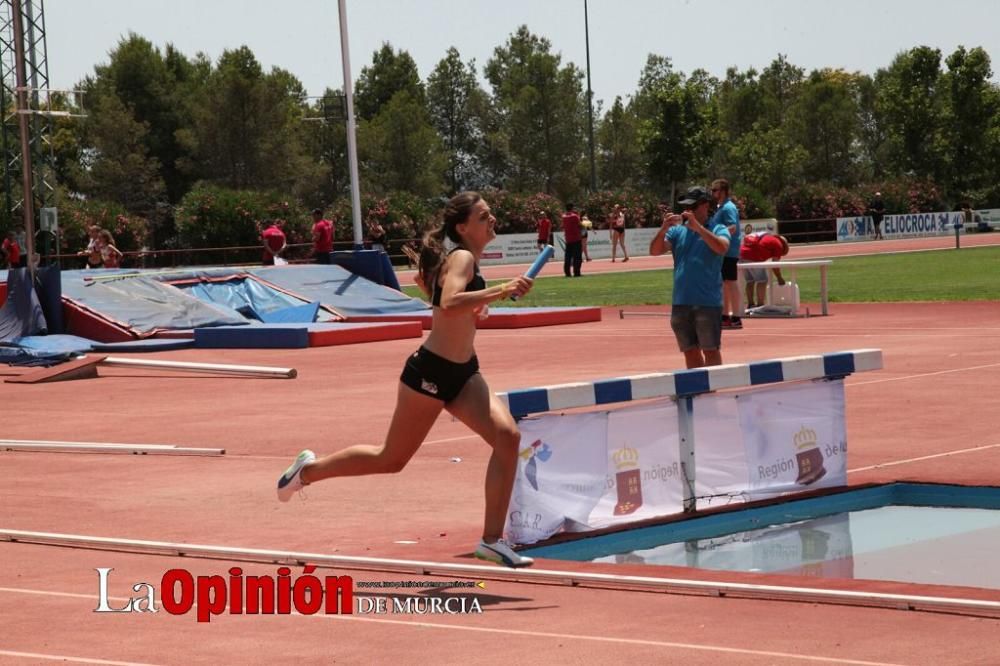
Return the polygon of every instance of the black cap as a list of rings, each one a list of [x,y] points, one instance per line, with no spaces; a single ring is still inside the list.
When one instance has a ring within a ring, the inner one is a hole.
[[[323,210],[320,208],[314,208],[312,212],[313,215],[323,215]]]
[[[682,198],[677,202],[683,206],[693,206],[701,202],[714,200],[708,189],[700,186],[690,188]]]

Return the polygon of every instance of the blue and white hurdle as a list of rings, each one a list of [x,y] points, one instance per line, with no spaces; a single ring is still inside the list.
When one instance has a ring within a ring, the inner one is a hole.
[[[817,355],[809,355],[766,360],[743,364],[731,364],[670,372],[663,372],[514,390],[497,394],[516,418],[542,413],[664,397],[677,400],[680,436],[680,458],[684,476],[684,511],[695,511],[695,448],[693,418],[693,399],[700,394],[729,389],[740,389],[795,381],[840,379],[857,372],[878,370],[883,368],[881,349],[860,349]]]

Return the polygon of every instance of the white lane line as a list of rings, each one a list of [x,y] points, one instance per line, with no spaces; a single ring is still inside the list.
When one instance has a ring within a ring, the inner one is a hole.
[[[955,450],[934,454],[907,459],[898,460],[886,462],[864,467],[846,470],[851,473],[905,464],[966,453],[982,451],[994,448],[1000,447],[1000,444],[991,444],[982,446],[970,448]]]
[[[985,365],[956,368],[928,373],[924,373],[888,378],[856,382],[852,382],[847,386],[860,386],[911,379],[928,377],[961,372],[991,368],[1000,367],[1000,363],[994,363]]]
[[[4,650],[0,649],[0,656],[5,656],[41,660],[57,661],[86,664],[97,664],[109,666],[157,666],[146,662],[128,662],[62,655],[58,655]]]
[[[309,618],[373,623],[454,631],[465,631],[513,636],[595,642],[674,649],[788,659],[811,662],[868,666],[900,666],[896,664],[781,652],[728,647],[714,645],[589,635],[584,635],[485,627],[478,627],[419,621],[396,620],[348,615],[313,615]],[[94,596],[69,593],[17,588],[0,587],[0,592],[7,592],[73,598],[84,598],[94,602]],[[128,666],[151,666],[144,664],[136,665],[130,662],[119,662],[95,660],[79,662]],[[108,601],[128,601],[123,597],[114,597]],[[293,611],[291,615],[300,615]]]

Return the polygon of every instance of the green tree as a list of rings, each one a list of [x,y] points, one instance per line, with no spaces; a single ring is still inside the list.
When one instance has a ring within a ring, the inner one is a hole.
[[[879,180],[885,176],[888,159],[888,135],[884,110],[879,102],[878,90],[880,85],[878,77],[885,77],[884,69],[874,77],[862,74],[857,75],[855,81],[858,109],[859,152],[861,159],[862,178],[866,180]]]
[[[788,112],[786,120],[789,136],[805,150],[806,158],[803,168],[806,178],[815,181],[829,181],[839,185],[850,184],[858,180],[856,149],[859,132],[859,111],[856,100],[853,76],[841,70],[814,70],[805,81],[800,84],[796,101]]]
[[[451,192],[456,192],[482,180],[481,147],[485,135],[481,112],[487,104],[486,95],[477,82],[474,60],[464,64],[458,51],[452,46],[428,78],[426,92],[430,120],[442,139],[447,152],[449,188]]]
[[[888,155],[893,164],[897,164],[896,173],[940,180],[947,170],[947,148],[944,132],[945,113],[944,96],[940,94],[941,73],[940,64],[941,55],[940,50],[922,46],[898,54],[886,71],[875,78],[879,84],[878,103],[886,121]]]
[[[785,55],[779,54],[777,58],[765,69],[760,73],[759,84],[762,96],[762,120],[765,127],[784,127],[786,113],[795,102],[802,82],[804,78],[804,70],[789,63]]]
[[[387,41],[378,51],[374,52],[372,64],[363,68],[355,86],[354,102],[356,113],[360,119],[372,120],[392,98],[395,94],[405,91],[418,103],[423,104],[425,92],[415,62],[408,52],[403,50],[395,51]]]
[[[191,185],[192,179],[184,169],[185,160],[189,157],[184,145],[178,140],[177,131],[191,123],[183,96],[183,85],[189,75],[194,76],[193,66],[168,43],[165,55],[146,38],[130,33],[111,51],[108,64],[95,67],[95,74],[83,82],[87,111],[100,105],[102,98],[116,96],[137,121],[146,125],[148,130],[143,140],[149,154],[158,161],[168,198],[176,203]]]
[[[510,162],[509,173],[512,188],[544,190],[548,194],[556,193],[565,198],[578,193],[581,188],[577,166],[582,158],[585,145],[583,131],[586,109],[582,86],[583,73],[572,64],[562,65],[561,56],[552,53],[550,40],[532,34],[526,26],[521,26],[503,46],[497,47],[485,68],[486,77],[492,86],[494,100],[504,124]]]
[[[597,160],[601,183],[612,189],[629,187],[636,185],[642,170],[642,156],[638,144],[638,121],[631,105],[626,106],[619,95],[608,111],[599,121],[596,133],[597,149]]]
[[[363,122],[359,129],[359,152],[364,173],[363,180],[378,192],[404,191],[427,197],[441,195],[446,161],[437,133],[431,124],[425,107],[407,91],[401,91],[394,96],[371,121]]]
[[[302,196],[314,206],[330,204],[339,197],[348,193],[350,183],[348,166],[346,124],[346,103],[341,91],[327,88],[322,97],[314,101],[307,110],[308,121],[303,132],[305,151],[316,166],[313,180],[302,187]]]
[[[776,196],[788,185],[797,181],[808,155],[804,148],[790,140],[786,132],[780,128],[765,129],[758,123],[751,131],[739,137],[731,146],[731,153],[736,179],[746,183],[772,197]]]
[[[92,108],[88,136],[90,146],[82,165],[84,169],[79,181],[80,189],[91,197],[121,204],[128,212],[149,216],[163,198],[165,187],[160,172],[160,165],[157,159],[149,155],[145,144],[149,126],[136,120],[128,108],[113,94],[99,99],[97,104]]]
[[[945,135],[949,150],[952,169],[947,190],[957,196],[966,196],[976,190],[996,184],[998,172],[995,161],[998,136],[996,129],[1000,124],[1000,93],[991,80],[993,74],[989,56],[981,47],[968,50],[961,46],[945,60],[949,71],[943,75],[942,87],[946,94],[947,104],[944,126]]]
[[[763,116],[763,93],[757,77],[757,71],[751,68],[743,72],[731,66],[727,71],[725,79],[720,82],[718,90],[719,127],[729,141],[751,131],[753,125]]]
[[[192,137],[202,173],[207,179],[233,189],[291,189],[316,166],[306,158],[303,143],[304,92],[300,83],[290,74],[278,68],[265,75],[249,47],[225,51],[206,81],[204,93],[194,106],[195,123]]]
[[[711,125],[715,115],[711,101],[713,82],[702,72],[697,72],[689,79],[671,69],[669,60],[651,55],[640,81],[640,88],[635,101],[639,119],[639,146],[643,152],[649,187],[662,195],[669,195],[673,200],[678,184],[687,180],[690,175],[703,175],[710,158]]]

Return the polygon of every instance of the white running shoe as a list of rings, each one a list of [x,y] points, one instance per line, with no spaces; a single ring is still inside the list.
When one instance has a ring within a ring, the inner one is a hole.
[[[277,487],[277,491],[278,499],[282,502],[288,502],[296,492],[302,490],[304,485],[301,479],[301,471],[304,466],[316,460],[316,456],[313,451],[306,449],[299,453],[292,465],[288,467],[278,480]]]
[[[476,558],[493,562],[514,568],[526,567],[532,565],[534,561],[533,558],[520,555],[512,549],[508,543],[501,538],[497,541],[492,543],[487,543],[481,540],[475,552]]]

